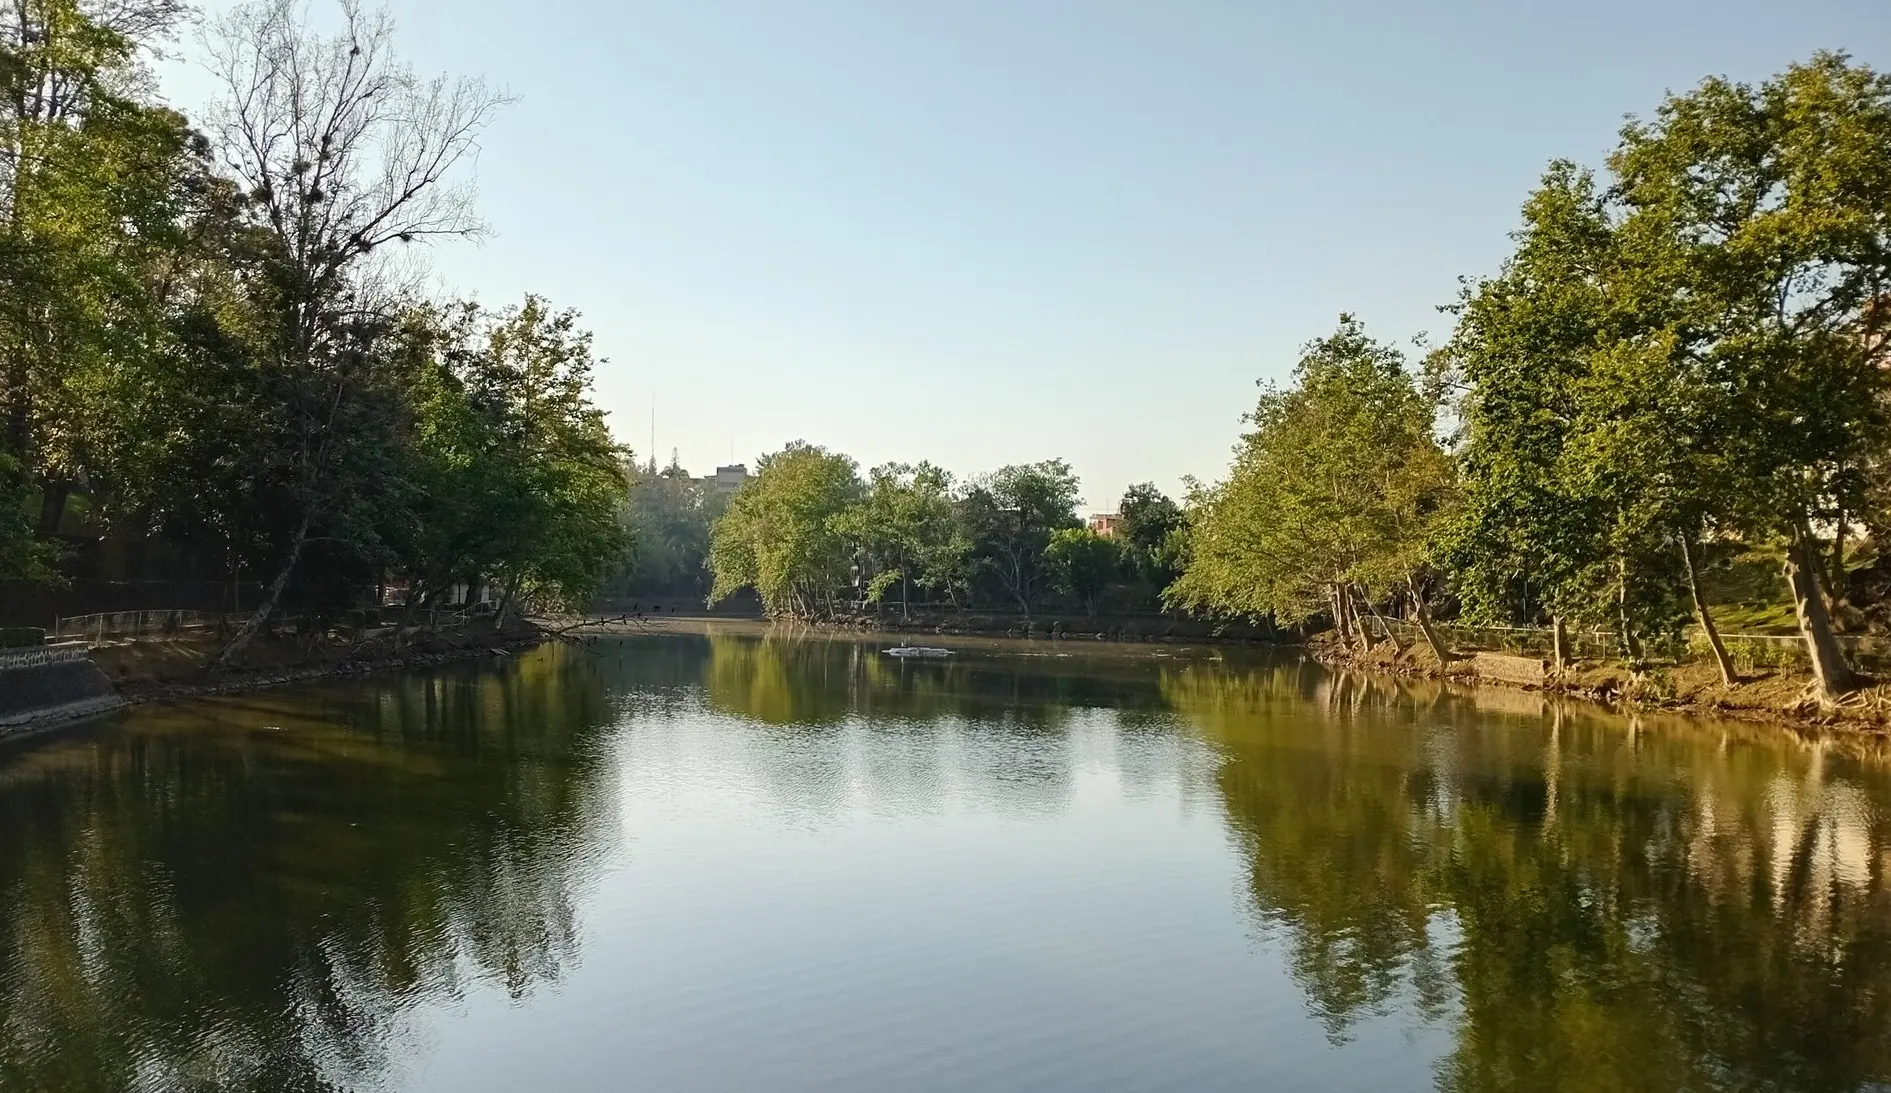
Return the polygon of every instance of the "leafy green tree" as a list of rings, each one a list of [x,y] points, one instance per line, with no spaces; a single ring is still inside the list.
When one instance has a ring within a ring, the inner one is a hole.
[[[899,587],[902,617],[908,614],[911,584],[934,589],[949,581],[966,549],[966,537],[956,522],[951,474],[924,461],[917,465],[892,463],[873,468],[860,503],[848,513],[844,523],[848,535],[861,544],[872,572],[866,587],[868,600],[877,602],[894,586]]]
[[[1451,489],[1450,464],[1433,434],[1433,404],[1417,387],[1399,351],[1372,339],[1357,318],[1343,314],[1333,335],[1307,344],[1289,389],[1267,388],[1250,420],[1255,428],[1244,437],[1228,479],[1192,498],[1192,561],[1167,595],[1178,606],[1232,615],[1269,616],[1296,623],[1326,609],[1345,631],[1357,588],[1404,589],[1440,657],[1449,655],[1430,627],[1422,580],[1429,532],[1445,508]]]
[[[1712,389],[1729,393],[1729,404],[1710,440],[1735,474],[1719,499],[1728,523],[1785,541],[1785,576],[1819,686],[1828,696],[1846,690],[1858,679],[1836,641],[1823,586],[1816,526],[1843,528],[1862,505],[1860,470],[1885,443],[1884,372],[1877,357],[1890,316],[1881,303],[1891,276],[1891,168],[1891,79],[1840,54],[1822,53],[1755,87],[1712,77],[1687,94],[1667,98],[1649,121],[1630,121],[1610,162],[1626,213],[1621,230],[1646,305],[1663,309],[1679,355],[1693,363]]]
[[[1151,483],[1141,483],[1128,487],[1118,505],[1119,535],[1125,546],[1125,560],[1130,573],[1159,595],[1184,569],[1186,521],[1182,507]]]
[[[1691,583],[1701,619],[1716,649],[1721,649],[1691,564],[1720,476],[1714,450],[1702,440],[1715,403],[1661,326],[1665,316],[1636,297],[1636,273],[1624,252],[1612,207],[1590,173],[1558,161],[1526,203],[1516,251],[1498,276],[1467,287],[1454,309],[1459,319],[1451,341],[1431,358],[1434,375],[1458,386],[1458,451],[1465,500],[1441,540],[1469,614],[1484,621],[1528,624],[1547,613],[1557,628],[1559,661],[1565,657],[1563,629],[1571,619],[1618,628],[1631,661],[1641,659],[1641,635],[1674,631],[1686,609],[1678,589]]]
[[[46,545],[37,536],[26,511],[27,493],[24,482],[11,456],[0,450],[0,581],[43,580],[49,573]]]
[[[494,578],[503,586],[500,613],[519,596],[562,606],[581,604],[622,561],[630,543],[620,516],[628,490],[628,455],[615,444],[590,396],[593,368],[590,335],[578,329],[576,312],[555,312],[541,299],[529,295],[520,306],[492,316],[466,304],[442,316],[427,316],[437,335],[418,379],[414,449],[417,482],[409,567],[430,588]]]
[[[489,328],[476,398],[503,407],[508,421],[509,454],[524,463],[530,509],[524,523],[506,538],[495,569],[505,577],[509,594],[523,588],[536,599],[566,606],[582,605],[623,558],[630,545],[620,515],[628,488],[630,453],[613,442],[602,411],[590,400],[594,363],[589,332],[578,328],[576,311],[554,311],[539,297],[528,296],[521,306],[498,315]]]
[[[1118,506],[1119,534],[1127,543],[1138,549],[1154,552],[1171,531],[1182,524],[1184,515],[1181,507],[1152,483],[1140,483],[1128,487]]]
[[[378,379],[375,340],[387,334],[391,305],[377,252],[386,247],[476,233],[470,191],[455,180],[501,101],[475,80],[419,80],[393,53],[391,19],[344,4],[341,31],[331,37],[315,32],[292,0],[251,0],[211,22],[203,43],[224,97],[211,117],[210,137],[217,156],[246,195],[258,245],[252,262],[259,300],[251,349],[279,396],[288,465],[265,470],[284,474],[291,500],[287,526],[263,601],[215,660],[218,668],[231,665],[274,612],[312,539],[344,539],[360,524],[352,461],[366,453],[351,435],[364,395]]]
[[[1606,516],[1604,549],[1622,566],[1616,589],[1624,636],[1632,659],[1639,659],[1637,632],[1676,631],[1691,605],[1713,651],[1724,682],[1736,682],[1732,663],[1721,641],[1698,576],[1698,537],[1726,487],[1728,470],[1724,455],[1711,444],[1713,422],[1720,399],[1683,354],[1676,354],[1673,336],[1662,333],[1613,344],[1594,353],[1589,375],[1577,385],[1578,413],[1567,450],[1565,476]]]
[[[0,467],[0,573],[43,580],[51,551],[20,536],[56,532],[71,496],[83,496],[86,530],[126,541],[159,536],[267,579],[267,595],[215,662],[227,667],[286,599],[317,615],[354,604],[387,568],[403,570],[434,591],[456,582],[498,581],[512,600],[579,603],[624,557],[625,460],[591,399],[590,335],[534,297],[507,313],[416,304],[385,257],[389,248],[477,230],[459,169],[499,102],[476,81],[420,81],[392,55],[390,20],[344,3],[339,35],[310,31],[303,5],[283,0],[244,3],[210,23],[203,42],[226,93],[201,136],[171,109],[145,99],[143,58],[185,11],[175,0],[18,0],[0,27]]]
[[[719,602],[743,588],[752,586],[771,615],[810,617],[832,614],[853,576],[855,545],[850,536],[850,511],[864,494],[854,461],[847,456],[798,441],[759,460],[757,475],[738,492],[711,532],[710,566],[714,576],[710,602]]]
[[[1045,551],[1044,562],[1057,588],[1083,605],[1087,614],[1094,617],[1100,599],[1120,574],[1121,550],[1116,542],[1084,527],[1058,529],[1052,532]]]
[[[1603,288],[1592,275],[1612,243],[1604,198],[1590,173],[1559,161],[1525,204],[1517,249],[1499,276],[1467,287],[1454,309],[1459,319],[1451,341],[1428,361],[1434,376],[1457,388],[1458,460],[1464,499],[1440,538],[1468,614],[1486,622],[1529,622],[1534,608],[1546,610],[1561,628],[1565,620],[1594,616],[1593,569],[1606,555],[1599,512],[1562,473],[1564,451],[1577,414],[1575,391],[1601,335],[1606,307]]]
[[[140,81],[142,52],[173,25],[185,9],[171,0],[141,0],[89,5],[70,0],[16,0],[0,28],[0,415],[5,421],[0,441],[40,499],[38,530],[44,536],[55,532],[74,484],[108,476],[100,448],[117,434],[112,395],[124,392],[123,370],[148,349],[159,328],[156,289],[145,273],[174,241],[174,226],[191,194],[183,179],[194,152],[182,119],[169,109],[137,103],[126,92]]]
[[[709,591],[708,553],[711,527],[727,506],[727,499],[708,490],[673,458],[669,466],[636,474],[627,503],[625,521],[635,547],[633,564],[614,585],[618,594],[638,596],[679,596],[706,601]]]
[[[1055,459],[1032,464],[1010,465],[975,480],[963,500],[961,512],[971,544],[971,556],[983,572],[991,576],[1001,594],[1028,616],[1034,610],[1046,589],[1042,561],[1053,531],[1081,526],[1075,512],[1079,497],[1079,481],[1065,460]]]

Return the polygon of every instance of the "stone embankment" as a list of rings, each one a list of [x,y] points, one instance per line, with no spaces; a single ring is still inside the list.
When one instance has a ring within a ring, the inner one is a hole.
[[[390,636],[367,641],[329,640],[310,645],[291,639],[258,639],[240,669],[212,676],[204,669],[220,646],[214,635],[156,637],[94,645],[78,642],[0,649],[0,741],[39,731],[136,703],[229,693],[316,679],[431,667],[453,661],[514,654],[544,642],[549,632],[536,625],[519,621],[502,631],[482,630],[411,636],[399,645]]]
[[[40,727],[100,713],[127,704],[106,675],[90,657],[88,644],[80,642],[0,649],[0,738]]]

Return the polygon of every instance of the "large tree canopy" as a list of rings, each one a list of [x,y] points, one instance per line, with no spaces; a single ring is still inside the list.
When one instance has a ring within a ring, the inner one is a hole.
[[[264,594],[217,662],[230,665],[285,601],[317,616],[367,604],[384,576],[408,576],[435,599],[454,584],[494,583],[541,602],[578,603],[623,559],[624,460],[591,396],[591,346],[575,317],[533,297],[503,314],[422,299],[411,263],[389,263],[388,250],[475,232],[469,165],[477,137],[502,102],[474,79],[419,78],[395,56],[389,17],[344,2],[333,34],[312,30],[306,5],[285,0],[240,3],[203,25],[202,45],[222,92],[203,114],[203,129],[149,97],[143,64],[186,9],[174,0],[17,0],[0,23],[0,580],[62,580],[71,542],[160,543],[187,568],[264,577]]]
[[[1326,609],[1343,615],[1356,587],[1418,589],[1429,531],[1448,500],[1451,481],[1448,459],[1433,434],[1433,406],[1408,372],[1402,353],[1371,338],[1356,318],[1343,314],[1333,335],[1307,344],[1288,388],[1268,388],[1261,397],[1228,478],[1192,498],[1192,562],[1168,593],[1178,605],[1217,612],[1300,621]]]
[[[754,588],[771,614],[806,616],[833,612],[836,600],[851,583],[854,550],[847,534],[847,514],[864,491],[852,458],[799,442],[761,459],[756,477],[742,487],[714,528],[709,559],[715,576],[711,600],[721,600],[746,587]]]

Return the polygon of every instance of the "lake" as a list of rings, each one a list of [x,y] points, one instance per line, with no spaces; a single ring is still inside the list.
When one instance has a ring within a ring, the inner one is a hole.
[[[1515,692],[1473,693],[1321,669],[1286,651],[969,641],[948,661],[900,662],[863,643],[713,625],[703,631],[610,638],[484,662],[132,710],[79,731],[0,752],[0,1090],[213,1090],[1850,1090],[1891,1081],[1891,774],[1869,751],[1753,727],[1624,717]]]

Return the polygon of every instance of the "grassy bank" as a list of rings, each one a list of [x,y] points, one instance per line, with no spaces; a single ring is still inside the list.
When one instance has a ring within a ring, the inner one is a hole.
[[[1637,672],[1620,663],[1581,661],[1561,672],[1546,671],[1540,683],[1519,682],[1482,670],[1473,652],[1444,665],[1422,642],[1398,652],[1390,642],[1380,641],[1367,650],[1342,641],[1337,633],[1328,631],[1308,640],[1309,653],[1321,663],[1384,673],[1445,679],[1478,686],[1533,690],[1588,699],[1614,706],[1661,710],[1876,735],[1891,733],[1891,685],[1873,682],[1832,703],[1818,701],[1810,672],[1797,664],[1743,669],[1735,685],[1724,684],[1712,664],[1690,660],[1649,666]]]

